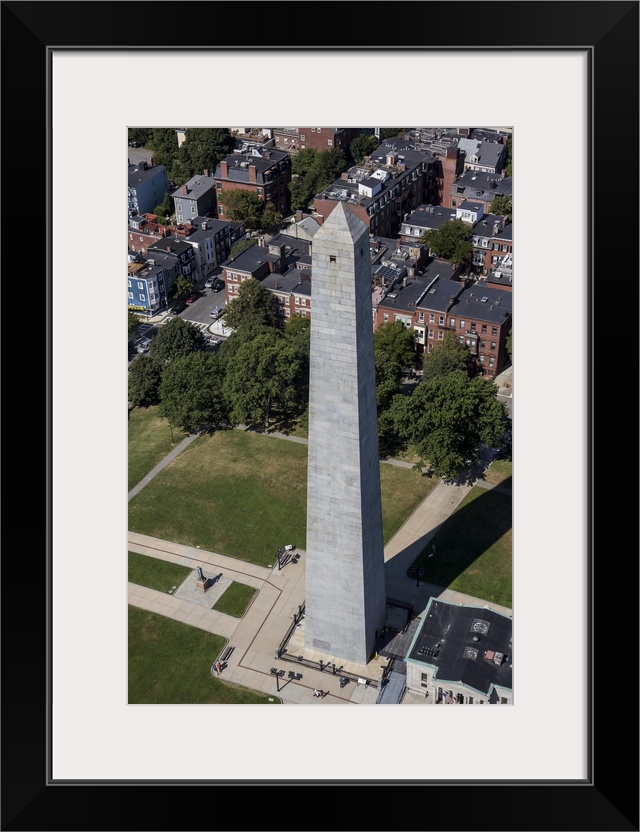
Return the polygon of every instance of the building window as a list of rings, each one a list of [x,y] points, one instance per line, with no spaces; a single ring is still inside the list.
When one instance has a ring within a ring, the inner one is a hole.
[[[491,350],[495,350],[496,348],[496,342],[492,341],[490,347]]]
[[[476,331],[476,324],[475,322],[471,322],[470,325],[470,329],[472,333],[475,333]]]
[[[298,305],[300,304],[300,299],[301,298],[297,297],[295,299],[295,304]]]
[[[145,295],[142,293],[141,292],[139,296],[141,301],[144,301],[145,299]]]
[[[384,313],[383,316],[383,321],[386,322],[389,320],[389,315],[386,313]]]
[[[482,334],[486,334],[487,330],[487,326],[483,324],[481,327],[481,330]]]
[[[507,252],[508,251],[508,247],[505,243],[505,245],[502,245],[502,250],[503,252]]]
[[[498,243],[494,243],[493,246],[493,250],[499,250],[499,245]]]
[[[484,364],[485,362],[485,356],[484,354],[480,354],[479,359],[481,364]]]
[[[320,133],[321,133],[321,128],[317,128],[317,132]]]
[[[128,298],[131,299],[133,299],[133,293],[131,292],[128,293]]]
[[[497,327],[492,327],[492,335],[496,336],[498,333]]]
[[[301,303],[302,306],[306,306],[306,298],[302,298]]]
[[[444,334],[442,331],[438,331],[438,340],[441,341],[444,339]]]
[[[419,312],[419,320],[422,321],[424,320],[424,314],[423,312]]]
[[[329,257],[329,261],[335,263],[336,261],[336,256],[330,255]]]
[[[486,347],[486,342],[485,340],[481,340],[480,343],[480,347],[481,349],[485,349]]]
[[[463,320],[461,319],[459,324],[460,328],[461,329],[465,329],[466,324],[465,320]]]
[[[333,144],[332,140],[330,138],[328,141],[328,146],[330,146],[330,148]]]
[[[307,311],[305,310],[301,310],[301,315],[302,317],[306,317],[307,315]]]
[[[132,281],[128,280],[128,288],[131,288],[131,282]]]
[[[434,331],[433,329],[429,329],[428,332],[428,337],[429,339],[433,339],[434,335]]]
[[[455,318],[450,318],[450,325],[453,329],[455,326]]]
[[[285,315],[286,317],[290,317],[290,310],[288,307],[285,311]]]
[[[444,325],[444,320],[445,322],[444,316],[439,316],[439,325],[442,326]]]
[[[489,359],[489,366],[492,367],[493,367],[495,362],[495,358],[494,356],[490,356]]]
[[[305,136],[303,133],[300,137],[301,140],[304,141],[305,141]]]
[[[142,282],[138,282],[138,289],[142,289],[144,288],[144,284]]]
[[[434,323],[434,316],[435,315],[431,314],[429,316],[429,323]]]

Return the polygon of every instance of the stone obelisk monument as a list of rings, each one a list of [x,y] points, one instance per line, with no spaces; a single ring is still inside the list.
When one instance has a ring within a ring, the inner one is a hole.
[[[377,631],[386,623],[386,602],[374,361],[369,236],[368,226],[340,201],[314,236],[312,247],[312,280],[306,566],[305,648],[364,664],[371,660]]]

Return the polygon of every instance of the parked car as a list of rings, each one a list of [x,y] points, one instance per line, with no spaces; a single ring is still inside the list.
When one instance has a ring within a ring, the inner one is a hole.
[[[191,304],[199,298],[200,296],[199,292],[195,291],[194,291],[186,298],[186,302],[187,304]]]
[[[136,347],[136,351],[141,354],[148,352],[151,344],[151,338],[144,338]]]
[[[213,276],[209,276],[205,282],[204,287],[207,288],[212,288],[213,285],[216,280],[217,279]]]
[[[221,316],[224,311],[224,307],[214,307],[210,312],[210,316],[216,320]]]
[[[183,311],[187,308],[187,303],[184,301],[180,301],[175,304],[170,310],[171,314],[178,314]]]
[[[221,291],[224,287],[225,285],[224,281],[220,279],[215,279],[211,285],[212,291],[217,292]]]

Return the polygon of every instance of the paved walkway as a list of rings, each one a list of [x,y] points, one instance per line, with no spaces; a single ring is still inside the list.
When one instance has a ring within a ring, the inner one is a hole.
[[[149,473],[146,477],[135,486],[132,489],[128,494],[128,500],[130,500],[152,479],[192,442],[197,438],[197,434],[192,434],[184,439],[170,451],[168,455],[161,460]]]

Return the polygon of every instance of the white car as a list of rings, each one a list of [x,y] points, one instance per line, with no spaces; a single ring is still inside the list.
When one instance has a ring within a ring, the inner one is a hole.
[[[224,307],[216,307],[210,311],[210,316],[216,320],[222,315],[224,311]]]
[[[151,339],[145,338],[138,343],[136,347],[136,351],[141,354],[148,352],[151,344]]]

